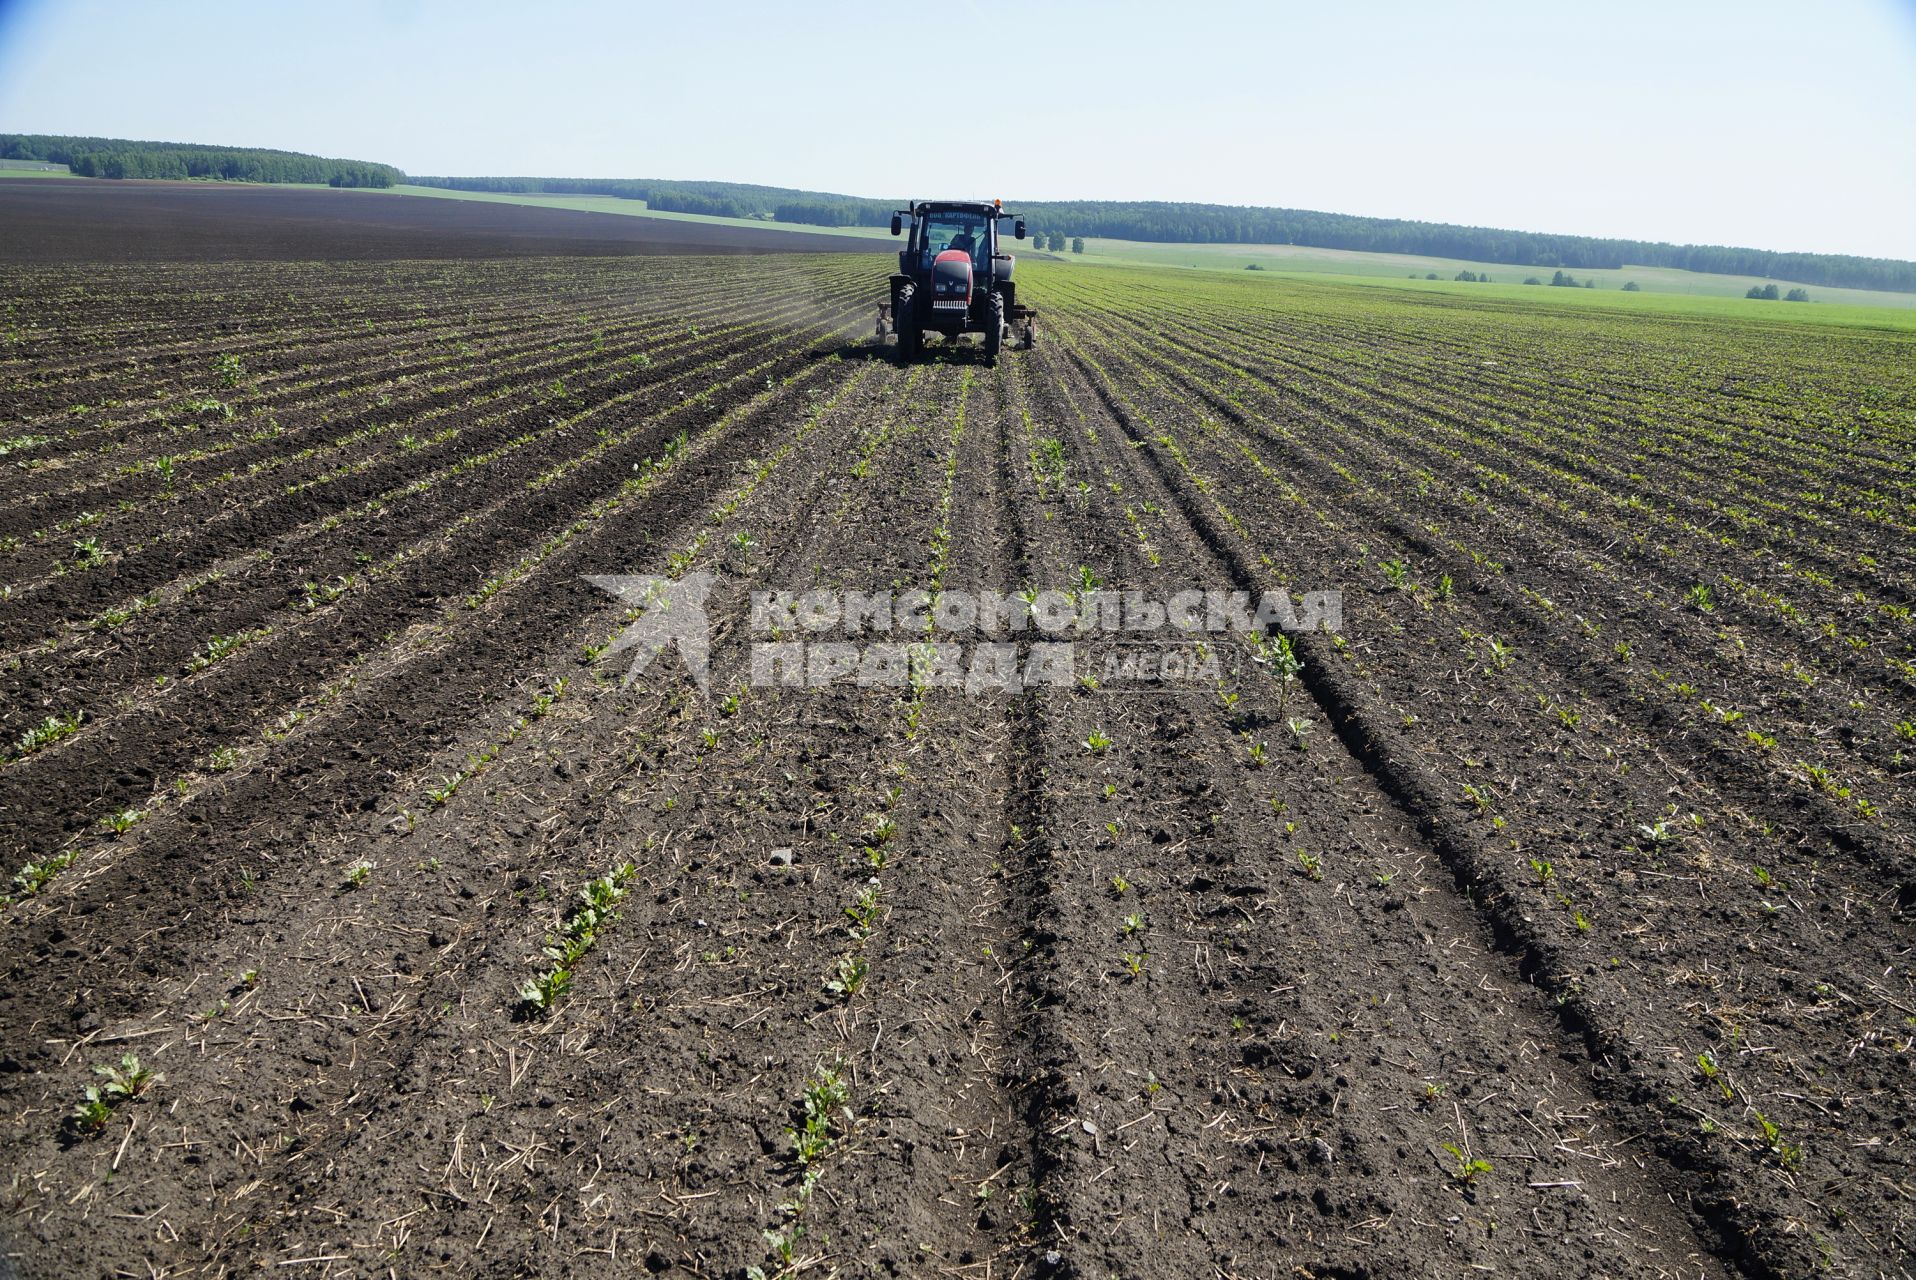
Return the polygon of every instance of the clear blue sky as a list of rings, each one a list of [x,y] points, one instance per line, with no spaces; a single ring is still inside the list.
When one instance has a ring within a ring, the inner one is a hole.
[[[1149,198],[1278,205],[1527,229],[1916,258],[1916,0],[1431,3],[924,3],[630,3],[250,2],[96,3],[89,0],[0,0],[0,129],[268,146],[389,162],[415,173],[712,178],[892,197],[968,194],[1031,198]]]

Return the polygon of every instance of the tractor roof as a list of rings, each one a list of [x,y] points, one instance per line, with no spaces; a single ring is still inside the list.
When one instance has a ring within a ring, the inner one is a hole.
[[[989,201],[963,200],[942,200],[940,201],[920,201],[916,207],[923,210],[954,210],[981,213],[997,213],[1002,214],[1002,210]]]

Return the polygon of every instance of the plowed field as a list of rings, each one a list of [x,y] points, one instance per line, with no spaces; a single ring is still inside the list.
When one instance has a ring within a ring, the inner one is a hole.
[[[1907,334],[1516,304],[1165,271],[1022,270],[1041,342],[992,366],[945,347],[911,368],[869,337],[884,260],[847,255],[4,267],[0,369],[0,850],[13,895],[0,917],[0,1238],[22,1276],[843,1275],[1233,1277],[1906,1275],[1911,1266],[1916,752],[1916,345]],[[747,679],[753,591],[1342,591],[1339,629],[1213,640],[1236,655],[1216,680],[1121,690],[1088,679],[994,695],[934,684],[785,687]],[[586,577],[711,575],[711,689],[666,653],[630,680],[609,639],[638,616]]]

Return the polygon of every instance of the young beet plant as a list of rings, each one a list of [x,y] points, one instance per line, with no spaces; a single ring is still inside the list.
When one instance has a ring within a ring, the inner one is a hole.
[[[96,1066],[93,1073],[103,1078],[102,1083],[87,1086],[82,1100],[67,1117],[67,1125],[77,1136],[91,1136],[103,1130],[117,1107],[140,1097],[165,1079],[163,1075],[143,1066],[136,1055],[128,1053],[115,1064]]]
[[[78,855],[77,851],[70,850],[65,852],[23,865],[14,876],[14,884],[19,897],[31,897],[41,892],[52,879],[75,861]]]
[[[834,1130],[840,1133],[849,1131],[853,1116],[849,1108],[850,1088],[838,1068],[822,1066],[805,1086],[801,1097],[802,1115],[799,1125],[788,1127],[787,1133],[794,1145],[794,1157],[801,1166],[809,1166],[827,1153],[835,1143]]]
[[[23,757],[31,754],[55,743],[77,731],[81,717],[78,713],[70,715],[50,716],[21,735],[17,743],[17,755]]]
[[[588,882],[580,891],[579,900],[554,934],[548,934],[542,954],[551,962],[547,970],[522,984],[518,993],[523,1007],[531,1013],[548,1014],[571,986],[575,968],[596,944],[601,932],[617,918],[616,905],[625,896],[627,883],[636,875],[635,865],[626,862],[601,878]]]
[[[1494,1171],[1491,1162],[1470,1155],[1455,1144],[1444,1143],[1441,1148],[1452,1157],[1454,1163],[1448,1172],[1458,1182],[1466,1186],[1472,1185],[1479,1176]]]

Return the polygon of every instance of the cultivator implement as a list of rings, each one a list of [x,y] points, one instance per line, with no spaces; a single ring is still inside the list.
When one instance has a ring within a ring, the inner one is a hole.
[[[1015,349],[1026,350],[1035,348],[1037,309],[1020,304],[1016,304],[1006,311],[1006,323],[1011,333],[1015,335]],[[891,303],[881,301],[878,305],[874,338],[880,342],[897,333]]]

